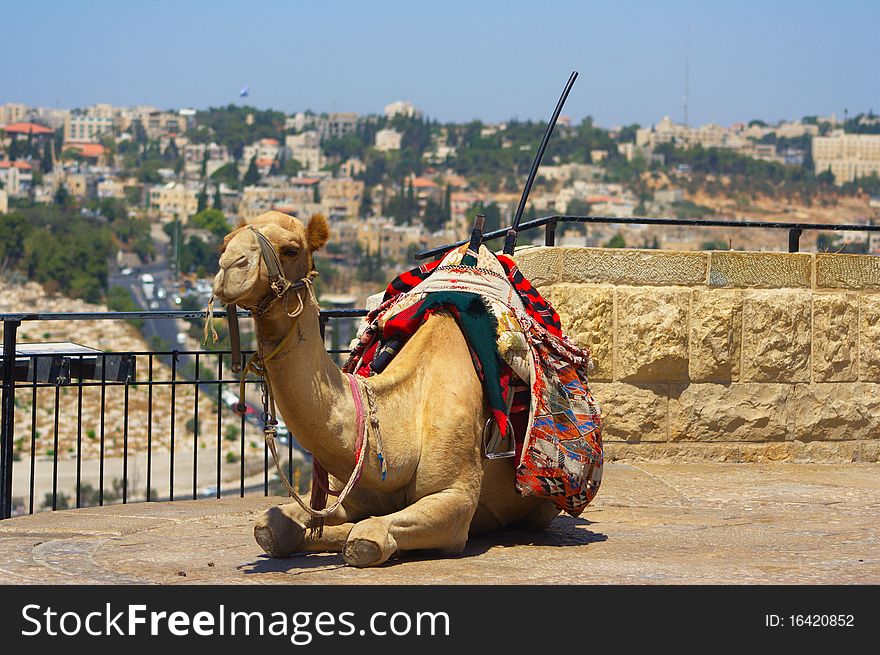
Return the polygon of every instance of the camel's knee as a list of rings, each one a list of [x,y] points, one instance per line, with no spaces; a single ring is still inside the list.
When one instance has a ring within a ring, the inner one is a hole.
[[[377,518],[360,521],[352,528],[343,550],[343,557],[348,564],[360,567],[376,566],[382,564],[398,550],[398,545],[389,530],[389,523],[385,520]]]
[[[296,552],[303,543],[305,532],[305,524],[282,507],[275,506],[267,510],[255,521],[254,534],[258,543],[268,555],[278,558],[286,557]]]

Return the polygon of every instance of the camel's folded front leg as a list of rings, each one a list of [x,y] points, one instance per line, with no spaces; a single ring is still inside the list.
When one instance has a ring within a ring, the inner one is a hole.
[[[355,524],[349,534],[343,550],[343,555],[347,563],[360,567],[380,565],[397,551],[436,549],[448,554],[461,552],[467,540],[470,522],[476,509],[479,494],[463,488],[452,487],[424,497],[402,510],[388,515],[366,519]]]
[[[308,551],[313,552],[338,552],[342,550],[349,533],[354,524],[345,522],[348,520],[345,509],[341,506],[326,518],[322,537],[317,539],[307,538],[307,526],[310,516],[296,502],[284,505],[271,507],[262,514],[255,523],[254,534],[257,541],[266,553],[273,557],[281,558],[287,557],[296,552]]]

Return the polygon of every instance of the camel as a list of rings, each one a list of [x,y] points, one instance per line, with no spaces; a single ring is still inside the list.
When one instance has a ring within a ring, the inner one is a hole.
[[[261,548],[271,557],[282,558],[301,552],[341,552],[345,562],[356,567],[378,566],[400,552],[427,549],[449,556],[462,552],[469,536],[505,527],[527,530],[543,530],[560,513],[552,502],[514,491],[514,459],[483,459],[480,433],[490,413],[464,337],[453,316],[440,313],[429,318],[382,373],[366,379],[380,428],[387,471],[383,480],[375,439],[370,439],[361,478],[342,504],[327,517],[321,536],[307,530],[309,515],[296,503],[271,507],[255,520],[254,535]],[[280,415],[302,446],[312,453],[329,473],[331,488],[340,489],[355,469],[356,409],[348,379],[327,354],[319,327],[319,309],[308,288],[299,288],[255,317],[262,352],[270,352],[295,331],[266,367]],[[315,214],[307,223],[274,210],[258,217],[248,226],[240,226],[225,237],[212,292],[219,301],[247,308],[258,307],[272,292],[258,241],[250,227],[259,231],[275,249],[287,280],[305,279],[312,268],[313,253],[327,243],[329,232],[326,218]],[[292,319],[289,310],[302,302],[301,311]]]

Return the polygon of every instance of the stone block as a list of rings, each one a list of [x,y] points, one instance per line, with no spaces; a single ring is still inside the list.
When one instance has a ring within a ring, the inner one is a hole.
[[[670,441],[718,442],[729,441],[761,442],[766,441],[782,441],[792,438],[793,418],[788,406],[793,386],[788,384],[735,383],[727,385],[708,383],[693,383],[672,388],[669,403],[669,431]]]
[[[516,251],[513,258],[523,275],[536,287],[557,282],[559,278],[559,268],[562,249],[553,247],[531,247]]]
[[[812,362],[814,382],[835,382],[855,381],[858,376],[857,364],[858,352],[858,295],[851,293],[815,293],[813,297]]]
[[[553,306],[559,314],[564,333],[580,347],[590,351],[594,366],[590,376],[590,380],[611,380],[613,376],[614,290],[610,287],[593,287],[569,284],[558,284],[543,288],[543,294]]]
[[[694,381],[710,381],[725,382],[739,380],[740,366],[742,326],[742,292],[738,290],[695,289],[692,294],[691,303],[689,377]]]
[[[810,254],[715,251],[711,253],[708,281],[709,286],[726,287],[780,288],[790,287],[810,288],[812,275],[812,258]]]
[[[650,290],[626,288],[617,291],[617,313],[615,343],[615,376],[617,380],[669,381],[686,380],[688,375],[688,327],[690,291],[668,288]]]
[[[744,291],[743,306],[742,381],[795,383],[810,381],[811,295],[808,291],[790,290]]]
[[[590,248],[563,248],[560,281],[573,282],[611,283],[621,285],[684,286],[705,284],[708,258],[707,253],[646,250]]]
[[[880,383],[826,383],[826,384],[794,385],[789,410],[794,420],[793,438],[801,441],[860,440],[880,440]]]
[[[591,383],[590,388],[602,410],[603,420],[603,439],[607,441],[619,441],[633,443],[653,441],[665,441],[667,437],[667,419],[668,385],[635,385],[613,382],[611,383]]]
[[[859,297],[859,311],[860,315],[859,330],[859,379],[863,381],[871,381],[880,382],[880,294],[864,294]]]
[[[880,258],[868,255],[857,255],[820,253],[816,257],[816,288],[874,289],[880,289]]]

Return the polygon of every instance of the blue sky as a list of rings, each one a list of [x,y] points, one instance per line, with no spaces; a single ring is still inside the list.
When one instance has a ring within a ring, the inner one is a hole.
[[[240,103],[237,90],[249,83],[251,105],[287,110],[380,112],[387,102],[406,98],[438,120],[501,120],[513,117],[546,120],[571,70],[581,73],[564,111],[577,120],[589,114],[602,126],[655,122],[665,114],[682,121],[686,42],[690,33],[689,123],[730,122],[759,118],[770,121],[810,114],[880,111],[880,0],[798,1],[556,1],[331,1],[243,2],[183,0],[99,1],[0,0],[0,100],[66,107],[105,102],[123,105],[144,103],[169,108]]]

